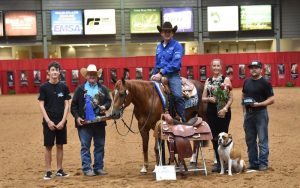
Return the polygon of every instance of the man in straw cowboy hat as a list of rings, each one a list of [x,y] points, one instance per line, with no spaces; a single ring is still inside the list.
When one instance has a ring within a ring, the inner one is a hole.
[[[157,46],[156,53],[156,62],[153,73],[154,73],[151,79],[156,81],[160,81],[163,76],[168,78],[169,85],[170,89],[175,100],[175,104],[176,110],[178,114],[184,123],[186,121],[185,116],[185,106],[184,99],[182,95],[182,90],[180,74],[179,73],[181,69],[182,59],[184,52],[183,48],[179,42],[173,39],[174,34],[177,30],[177,26],[173,27],[170,22],[164,22],[162,26],[163,27],[157,26],[157,28],[161,35],[163,39]]]
[[[94,121],[97,116],[105,116],[105,111],[109,109],[111,105],[111,100],[108,89],[104,85],[100,84],[97,80],[100,73],[97,69],[95,65],[91,64],[87,68],[83,68],[79,71],[83,77],[86,78],[86,82],[78,87],[75,91],[71,105],[71,112],[75,119],[75,124],[78,131],[79,138],[81,143],[81,151],[82,169],[85,176],[104,175],[108,174],[103,169],[104,165],[103,162],[104,156],[105,134],[105,126],[107,125],[105,121],[98,122]],[[103,100],[101,100],[97,106],[101,109],[97,111],[92,105],[94,97],[101,93],[103,96]],[[91,158],[90,149],[92,138],[94,141],[94,164],[92,169],[91,165]],[[85,121],[93,122],[92,123],[86,124],[82,123]]]

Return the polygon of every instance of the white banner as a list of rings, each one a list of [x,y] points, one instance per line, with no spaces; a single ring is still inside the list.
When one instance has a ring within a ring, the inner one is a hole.
[[[222,6],[218,7],[208,7],[207,10],[208,30],[209,32],[220,31],[237,31],[239,30],[238,17],[238,6]]]
[[[115,9],[97,9],[93,10],[84,10],[84,17],[85,33],[86,35],[105,34],[116,34],[116,30],[115,13]]]

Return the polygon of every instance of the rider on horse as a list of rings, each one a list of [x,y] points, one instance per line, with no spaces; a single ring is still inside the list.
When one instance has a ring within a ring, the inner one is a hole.
[[[155,81],[160,81],[163,76],[167,77],[170,89],[175,100],[176,111],[184,123],[186,121],[185,116],[185,102],[182,93],[181,80],[179,72],[181,68],[182,61],[182,57],[184,53],[183,48],[179,42],[173,39],[173,36],[177,29],[177,26],[172,27],[172,24],[169,22],[164,22],[162,26],[163,27],[157,26],[157,28],[161,35],[163,39],[157,46],[156,53],[156,62],[153,73],[154,73],[151,79]]]

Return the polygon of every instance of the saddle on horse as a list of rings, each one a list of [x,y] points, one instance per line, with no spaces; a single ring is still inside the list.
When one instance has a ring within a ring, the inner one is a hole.
[[[160,82],[153,81],[153,83],[158,94],[161,100],[164,112],[170,111],[173,116],[177,115],[175,114],[177,113],[172,113],[173,100],[171,100],[171,92],[169,87],[167,78],[165,77],[163,77]],[[192,107],[197,106],[198,102],[198,96],[197,89],[193,83],[189,80],[185,78],[181,77],[182,89],[182,93],[184,97],[185,103],[185,107],[186,109]]]
[[[164,121],[161,127],[161,136],[167,140],[169,145],[170,155],[170,162],[174,162],[175,158],[175,153],[178,153],[178,158],[180,171],[183,172],[183,166],[186,172],[187,171],[187,167],[185,163],[184,158],[188,158],[192,156],[193,153],[191,145],[190,140],[211,140],[212,136],[210,128],[208,124],[199,117],[192,118],[187,123],[182,123],[178,121],[173,119],[169,114],[163,114]]]

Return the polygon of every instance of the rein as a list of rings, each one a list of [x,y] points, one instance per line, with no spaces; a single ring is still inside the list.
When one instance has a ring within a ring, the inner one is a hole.
[[[130,125],[129,127],[125,121],[122,116],[123,116],[123,112],[125,108],[126,96],[124,99],[123,104],[120,110],[121,110],[121,119],[124,125],[125,126],[126,126],[128,130],[125,134],[121,134],[118,129],[117,127],[117,122],[115,119],[113,124],[115,124],[116,126],[117,131],[119,135],[124,136],[126,136],[129,132],[129,131],[135,134],[139,134],[137,133],[144,131],[145,128],[150,117],[150,116],[152,113],[154,106],[154,97],[155,89],[153,86],[152,99],[152,104],[146,120],[143,125],[141,129],[138,130],[140,131],[133,131],[131,127],[132,127],[133,118],[135,107],[135,105],[133,111],[132,110],[132,115]]]

